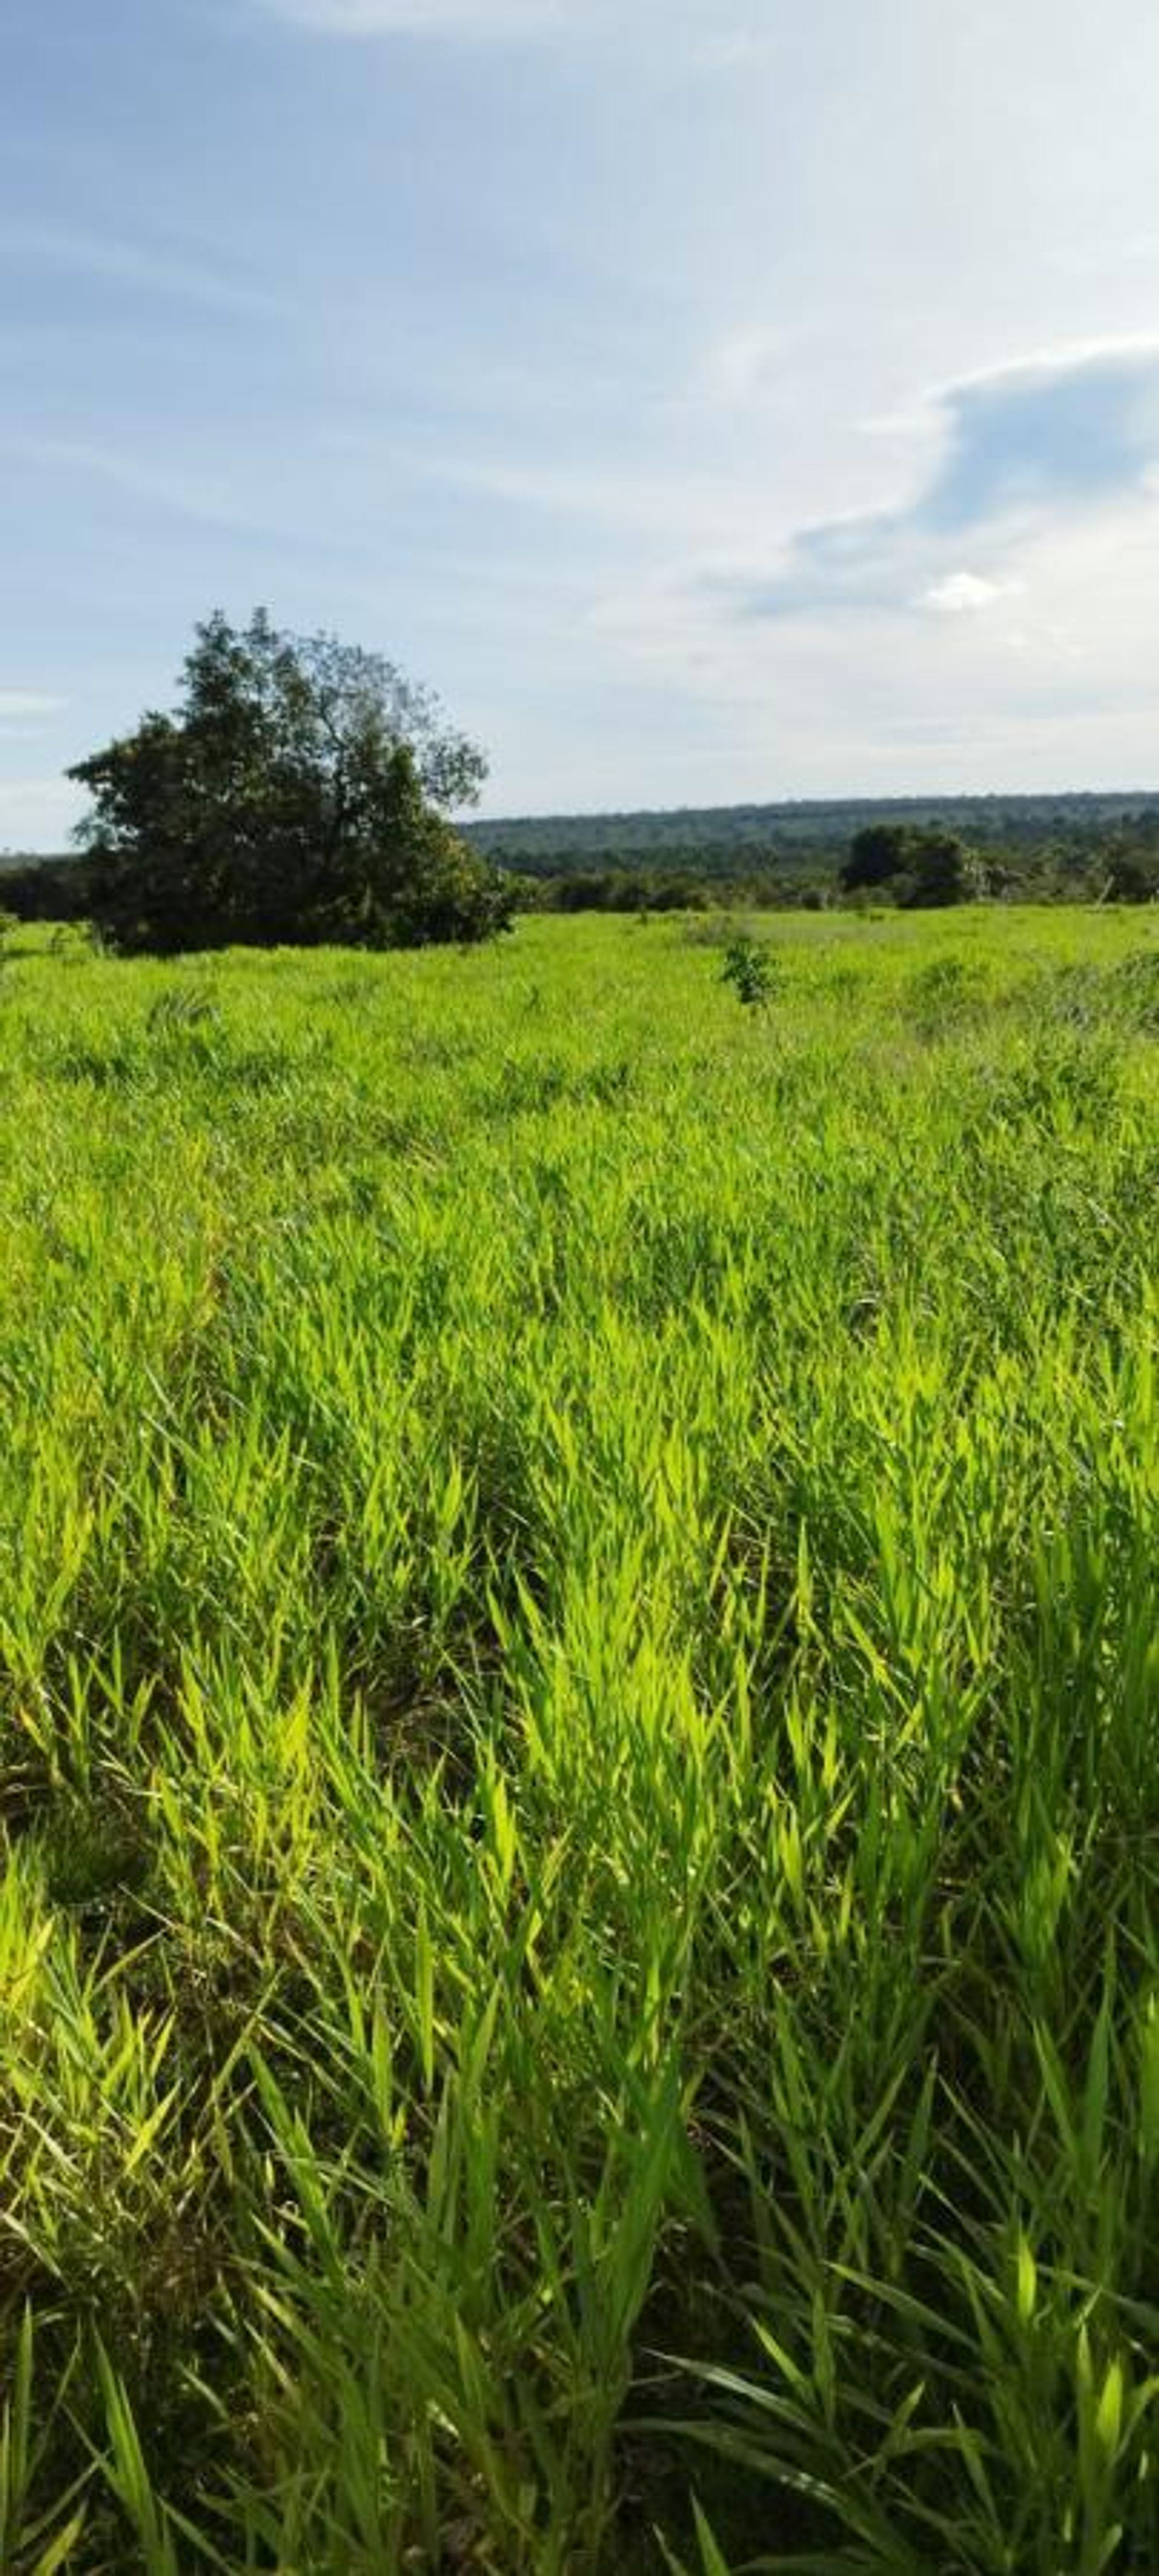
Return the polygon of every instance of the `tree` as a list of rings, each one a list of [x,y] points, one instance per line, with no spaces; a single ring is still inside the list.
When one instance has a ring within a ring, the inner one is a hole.
[[[855,835],[841,871],[841,886],[846,893],[889,885],[898,904],[914,908],[931,908],[979,899],[989,891],[986,863],[963,843],[958,835],[938,824],[919,827],[898,822],[866,825]]]
[[[864,826],[855,834],[840,873],[840,882],[845,893],[885,885],[903,873],[909,864],[911,833],[904,824],[883,822]]]
[[[1144,847],[1120,845],[1112,847],[1102,894],[1102,900],[1118,903],[1147,903],[1159,897],[1159,867],[1153,854]]]
[[[937,908],[980,899],[988,889],[984,862],[953,833],[937,826],[913,833],[910,839],[903,903],[912,908]]]
[[[229,944],[338,943],[376,947],[486,938],[510,923],[515,898],[503,877],[471,852],[445,819],[445,808],[475,801],[487,767],[481,751],[446,723],[437,700],[383,658],[324,635],[304,638],[278,632],[261,609],[241,631],[217,612],[196,629],[176,713],[146,712],[134,733],[109,744],[69,772],[94,795],[94,812],[75,835],[85,853],[85,909],[118,948],[164,952]]]

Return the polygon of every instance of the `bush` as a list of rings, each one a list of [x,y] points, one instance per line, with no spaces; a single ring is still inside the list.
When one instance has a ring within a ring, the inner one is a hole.
[[[765,1008],[771,999],[775,978],[773,962],[767,952],[745,935],[733,940],[727,948],[722,968],[722,980],[731,985],[743,1005],[750,1008]]]

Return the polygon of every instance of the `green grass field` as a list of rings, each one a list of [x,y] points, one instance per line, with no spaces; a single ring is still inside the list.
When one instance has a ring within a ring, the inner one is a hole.
[[[771,921],[772,1005],[743,1011],[703,928],[536,921],[487,954],[240,956],[155,967],[28,951],[0,964],[0,1725],[0,2365],[0,2570],[494,2571],[494,2576],[761,2569],[1090,2576],[1159,2567],[1159,1798],[1154,1250],[1159,1212],[1159,920],[1079,911]]]

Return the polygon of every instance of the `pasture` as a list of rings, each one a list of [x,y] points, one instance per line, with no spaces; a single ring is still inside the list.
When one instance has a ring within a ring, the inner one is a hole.
[[[149,966],[22,944],[0,966],[0,2370],[0,2570],[487,2571],[487,2576],[734,2576],[751,2567],[918,2576],[1090,2576],[1159,2566],[1159,1685],[1154,1253],[1159,1209],[1159,924],[1153,909],[771,919],[769,1007],[747,1011],[723,982],[711,923],[531,920],[493,951],[381,957],[291,951]]]

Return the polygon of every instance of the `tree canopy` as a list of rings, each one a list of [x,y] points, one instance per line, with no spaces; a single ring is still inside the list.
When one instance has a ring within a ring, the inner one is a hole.
[[[384,658],[325,635],[301,637],[279,632],[262,609],[238,630],[218,611],[196,628],[175,713],[146,712],[137,727],[70,771],[94,797],[94,810],[76,835],[85,854],[86,910],[121,949],[166,952],[231,944],[334,943],[376,947],[484,939],[509,924],[515,904],[507,881],[452,830],[445,810],[475,801],[487,767],[482,751],[448,724],[438,701]]]
[[[902,905],[917,908],[932,908],[980,898],[988,889],[988,870],[982,857],[968,848],[957,833],[935,823],[917,827],[893,820],[867,824],[855,834],[840,873],[841,887],[847,893],[888,887]]]

